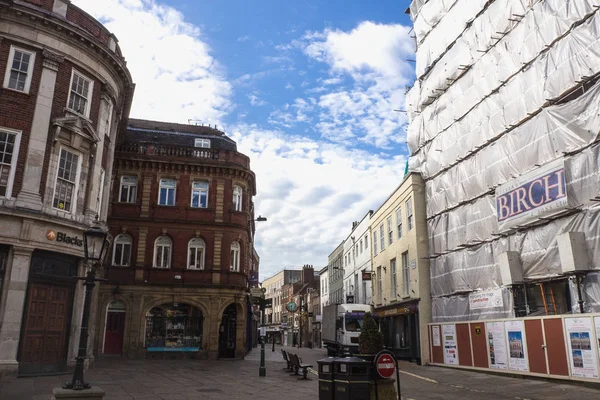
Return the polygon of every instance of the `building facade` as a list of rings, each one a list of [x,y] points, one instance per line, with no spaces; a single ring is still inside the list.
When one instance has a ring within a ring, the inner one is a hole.
[[[410,168],[423,176],[426,186],[434,321],[442,322],[600,311],[597,294],[600,289],[600,223],[598,172],[600,168],[600,146],[598,130],[600,55],[592,44],[596,42],[600,13],[591,1],[557,2],[509,0],[496,2],[459,0],[450,7],[437,0],[427,2],[414,0],[410,9],[416,36],[416,82],[406,97],[409,123],[407,139],[410,152]]]
[[[354,222],[352,226],[352,230],[344,242],[344,281],[345,303],[371,304],[372,300],[371,277],[372,268],[371,259],[371,251],[369,226],[372,213],[371,209],[363,218],[360,222]]]
[[[285,336],[288,330],[287,318],[283,318],[287,315],[286,302],[284,305],[282,289],[285,285],[297,283],[301,281],[302,277],[302,271],[298,269],[285,268],[262,281],[262,287],[266,289],[265,296],[266,299],[272,299],[272,308],[265,310],[265,323],[268,340],[275,340],[279,345],[284,342],[283,336]]]
[[[328,257],[328,273],[327,273],[329,281],[328,287],[329,293],[329,304],[341,304],[345,303],[343,282],[344,274],[344,265],[343,261],[344,255],[344,242],[341,242],[336,248]]]
[[[100,286],[95,347],[97,354],[121,354],[130,358],[143,358],[173,356],[200,358],[241,358],[246,354],[253,317],[248,294],[249,278],[258,272],[258,258],[254,250],[254,211],[255,179],[248,157],[238,152],[236,143],[219,130],[210,127],[186,125],[131,119],[122,141],[117,148],[112,178],[113,186],[109,224],[114,239],[111,264],[106,273],[109,283]]]
[[[372,239],[373,290],[374,311],[379,318],[380,329],[384,336],[384,345],[399,357],[425,363],[429,362],[429,349],[427,324],[431,322],[431,308],[427,229],[425,214],[425,198],[424,183],[418,174],[411,173],[406,175],[402,183],[372,215],[369,228]]]
[[[30,375],[65,372],[68,365],[74,363],[79,337],[84,288],[72,277],[84,275],[83,232],[95,224],[106,225],[114,150],[129,112],[134,86],[116,38],[97,21],[67,0],[0,2],[0,75],[3,79],[0,96],[0,236],[0,373]],[[92,328],[90,345],[95,332]]]

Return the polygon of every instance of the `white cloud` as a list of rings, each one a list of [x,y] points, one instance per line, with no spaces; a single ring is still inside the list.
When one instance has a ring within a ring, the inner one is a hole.
[[[189,119],[198,119],[218,123],[231,108],[230,98],[232,89],[220,65],[211,55],[211,50],[204,40],[200,29],[184,20],[183,14],[171,7],[159,4],[153,0],[73,0],[74,3],[96,18],[101,19],[106,27],[116,35],[136,86],[131,116],[184,123]]]
[[[249,40],[250,40],[251,37],[248,35],[243,35],[245,36],[238,37],[237,40],[239,42],[245,42]]]
[[[258,96],[256,92],[252,93],[253,94],[248,95],[248,97],[252,106],[262,106],[266,104],[266,102],[260,98]]]

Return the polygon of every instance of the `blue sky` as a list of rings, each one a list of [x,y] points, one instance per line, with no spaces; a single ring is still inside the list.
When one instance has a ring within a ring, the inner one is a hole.
[[[268,221],[257,225],[256,246],[261,258],[261,279],[286,266],[313,265],[318,270],[327,264],[327,256],[350,232],[352,221],[358,221],[371,209],[377,208],[401,181],[407,154],[405,143],[405,114],[393,110],[404,109],[404,91],[414,80],[414,53],[410,19],[404,12],[410,2],[406,0],[363,1],[359,0],[227,0],[102,0],[72,0],[79,6],[100,20],[117,36],[137,86],[131,117],[184,123],[193,120],[212,125],[216,124],[238,143],[238,149],[248,155],[257,177],[258,194],[255,199],[256,213],[267,217]]]

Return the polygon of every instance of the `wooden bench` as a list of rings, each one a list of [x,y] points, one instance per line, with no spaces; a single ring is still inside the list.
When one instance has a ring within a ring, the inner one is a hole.
[[[309,364],[304,364],[302,361],[296,354],[288,353],[288,355],[292,365],[294,373],[294,374],[291,375],[299,375],[298,373],[301,368],[302,372],[302,378],[298,378],[301,379],[310,380],[307,376],[308,372],[308,368],[312,368],[314,366]]]
[[[293,371],[293,367],[289,355],[285,350],[281,349],[282,356],[284,360],[287,364],[287,366],[282,369],[286,370],[290,372]]]

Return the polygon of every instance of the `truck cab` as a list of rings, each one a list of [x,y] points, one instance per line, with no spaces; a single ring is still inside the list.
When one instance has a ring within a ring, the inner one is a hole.
[[[327,306],[324,309],[322,324],[323,330],[323,341],[327,348],[328,355],[333,356],[339,356],[350,355],[359,353],[359,337],[366,312],[372,312],[372,307],[368,305],[354,304],[339,304],[335,305]]]

